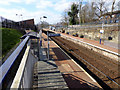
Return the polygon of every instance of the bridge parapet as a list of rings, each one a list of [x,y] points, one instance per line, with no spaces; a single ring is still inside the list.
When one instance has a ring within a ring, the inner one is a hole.
[[[17,67],[16,69],[14,65],[16,64],[16,66],[18,66],[20,61],[22,60],[20,60],[22,56],[22,54],[23,54],[26,47],[27,43],[29,39],[29,36],[27,36],[16,49],[7,59],[1,66],[0,68],[0,72],[2,73],[0,80],[0,88],[9,87],[7,84],[8,84],[8,81],[12,81],[13,77],[14,77],[13,72],[15,75],[15,71],[17,70]]]
[[[29,42],[28,42],[26,50],[21,62],[16,74],[12,84],[11,87],[11,89],[16,88],[31,88],[32,84],[32,76],[34,63],[38,60],[37,59],[32,53],[30,49],[30,39]]]
[[[25,36],[25,34],[23,38],[22,37],[23,41],[20,44],[15,50],[7,59],[1,66],[0,69],[1,74],[0,77],[1,75],[0,82],[0,89],[13,88],[27,88],[31,86],[32,86],[30,82],[31,82],[32,77],[33,65],[38,59],[38,55],[36,56],[35,56],[38,52],[38,44],[39,38],[37,33],[30,33],[30,36],[29,34]],[[32,45],[34,44],[35,46]]]

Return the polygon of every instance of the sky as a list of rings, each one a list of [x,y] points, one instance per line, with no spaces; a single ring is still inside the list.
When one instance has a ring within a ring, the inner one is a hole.
[[[42,18],[41,21],[47,21],[49,23],[54,24],[58,22],[60,22],[61,18],[62,18],[62,14],[66,9],[70,8],[71,4],[74,2],[80,1],[78,0],[0,0],[0,16],[2,16],[6,18],[11,20],[18,21],[30,19],[33,19],[34,17],[35,23],[36,24],[40,22],[40,17],[46,16],[48,18]],[[91,0],[82,0],[85,2],[89,2]],[[107,2],[112,1],[110,0],[106,0]]]
[[[2,16],[8,19],[14,20],[15,21],[19,21],[23,20],[30,19],[34,18],[35,20],[35,22],[36,24],[40,22],[40,16],[41,17],[46,16],[47,18],[48,19],[43,18],[41,19],[42,21],[46,21],[53,24],[54,23],[56,23],[60,21],[62,14],[65,9],[69,8],[73,1],[76,1],[74,0],[0,0],[0,16]],[[17,13],[17,17],[16,15]]]

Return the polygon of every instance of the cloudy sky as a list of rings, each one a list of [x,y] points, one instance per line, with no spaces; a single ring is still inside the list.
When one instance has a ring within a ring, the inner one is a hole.
[[[74,1],[72,0],[0,0],[0,16],[2,16],[9,19],[16,21],[29,19],[33,18],[35,19],[35,23],[38,23],[40,21],[40,17],[45,16],[47,16],[47,20],[46,18],[45,20],[50,23],[55,23],[60,21],[61,15],[64,10],[70,7],[70,4]],[[15,15],[18,14],[18,16]],[[23,14],[22,15],[22,16],[19,15]],[[44,20],[43,18],[42,20]]]
[[[18,21],[23,20],[30,19],[34,18],[35,20],[36,25],[39,21],[40,23],[40,17],[45,16],[47,16],[47,19],[43,19],[41,20],[45,20],[50,23],[56,23],[60,21],[62,14],[64,10],[69,8],[72,3],[76,1],[80,1],[78,0],[0,0],[0,16],[2,16],[8,19],[15,20],[13,21]],[[90,1],[88,0],[82,0],[85,2]],[[22,16],[19,15],[23,14],[22,15]],[[18,14],[17,16],[15,15]],[[111,0],[107,0],[109,1]]]

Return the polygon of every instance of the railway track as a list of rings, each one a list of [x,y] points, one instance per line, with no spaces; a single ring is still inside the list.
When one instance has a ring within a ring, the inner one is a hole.
[[[67,53],[71,54],[75,57],[82,63],[84,64],[83,66],[88,69],[97,77],[102,81],[97,80],[99,81],[97,82],[101,82],[101,81],[105,83],[105,84],[107,84],[102,86],[106,86],[106,85],[111,88],[116,88],[120,87],[119,80],[120,82],[119,69],[118,71],[119,64],[118,62],[111,59],[103,55],[99,55],[101,54],[95,52],[92,50],[86,48],[73,42],[72,42],[61,37],[53,37],[50,39],[52,39],[66,51],[67,51]]]

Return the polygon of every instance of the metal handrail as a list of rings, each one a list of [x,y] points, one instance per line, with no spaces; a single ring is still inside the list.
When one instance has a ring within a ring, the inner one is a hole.
[[[17,58],[24,47],[29,39],[30,36],[27,36],[15,50],[7,59],[1,66],[0,69],[0,71],[2,74],[0,78],[0,89],[2,85],[2,83],[5,77],[9,71],[13,64],[16,60],[16,58]]]
[[[26,62],[27,64],[27,59],[29,54],[30,46],[30,41],[29,41],[24,55],[22,59],[18,70],[17,71],[16,75],[11,86],[11,89],[16,88],[20,88],[21,81],[25,70]]]

